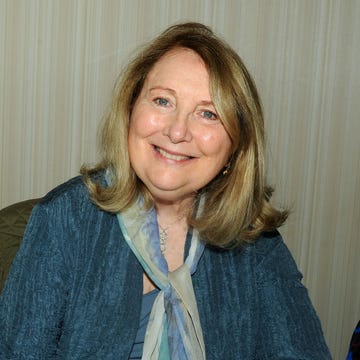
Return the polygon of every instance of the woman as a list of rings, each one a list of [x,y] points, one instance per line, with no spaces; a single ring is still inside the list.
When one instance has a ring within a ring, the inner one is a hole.
[[[23,241],[0,301],[0,354],[7,359],[50,359],[54,358],[93,359],[331,359],[319,323],[295,264],[276,229],[285,221],[287,214],[272,207],[269,202],[271,192],[264,184],[264,135],[262,111],[254,83],[237,54],[205,26],[197,23],[187,23],[170,27],[146,47],[129,65],[115,88],[113,99],[102,130],[102,162],[92,169],[83,167],[82,178],[73,179],[50,192],[34,210]]]

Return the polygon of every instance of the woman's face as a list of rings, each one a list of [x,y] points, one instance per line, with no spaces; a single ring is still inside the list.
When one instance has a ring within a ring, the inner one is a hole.
[[[216,112],[211,99],[209,88],[209,76],[205,65],[200,57],[192,50],[179,48],[168,52],[157,62],[149,73],[131,114],[128,141],[129,152],[131,164],[137,175],[146,186],[156,201],[175,202],[192,199],[196,191],[202,188],[212,180],[226,164],[230,156],[231,148],[231,140]]]

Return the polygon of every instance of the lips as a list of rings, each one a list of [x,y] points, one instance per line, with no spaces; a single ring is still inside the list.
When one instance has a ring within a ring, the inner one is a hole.
[[[182,155],[170,153],[159,147],[155,146],[155,150],[159,153],[164,157],[170,160],[178,161],[182,161],[191,159],[194,157]]]

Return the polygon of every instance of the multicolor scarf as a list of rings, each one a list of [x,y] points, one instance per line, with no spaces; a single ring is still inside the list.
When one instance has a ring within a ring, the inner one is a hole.
[[[156,213],[155,209],[147,211],[143,210],[142,202],[138,201],[131,207],[117,215],[120,226],[125,239],[147,274],[160,291],[154,302],[146,332],[142,359],[157,360],[187,360],[191,359],[200,360],[205,359],[205,349],[202,332],[191,276],[196,270],[198,262],[204,250],[204,245],[199,241],[197,231],[193,230],[189,253],[183,265],[173,272],[169,272],[167,263],[160,249],[159,233]]]

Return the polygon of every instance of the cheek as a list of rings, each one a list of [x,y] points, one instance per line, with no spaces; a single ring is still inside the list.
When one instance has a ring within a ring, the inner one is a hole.
[[[130,118],[130,122],[129,135],[135,136],[141,138],[146,137],[150,135],[154,132],[159,130],[159,119],[153,114],[149,111],[135,111]]]
[[[129,133],[132,135],[136,134],[140,131],[141,131],[144,126],[141,124],[143,117],[141,116],[141,112],[134,110],[130,118],[130,124]]]
[[[199,140],[204,153],[210,155],[218,155],[219,157],[223,157],[227,159],[230,155],[231,151],[231,140],[223,128],[221,131],[216,130],[204,132],[199,136]]]
[[[129,127],[128,136],[128,146],[130,153],[135,145],[138,134],[136,127],[136,123],[134,123],[133,119],[131,119]]]
[[[141,122],[142,117],[137,113],[133,113],[130,119],[128,135],[128,147],[131,159],[132,157],[136,155],[137,150],[142,143],[142,139],[146,138],[146,126]]]
[[[147,131],[148,131],[148,127],[146,122],[143,117],[139,114],[135,114],[131,117],[130,121],[129,132],[129,139],[130,141],[134,141],[134,140],[146,137]]]

